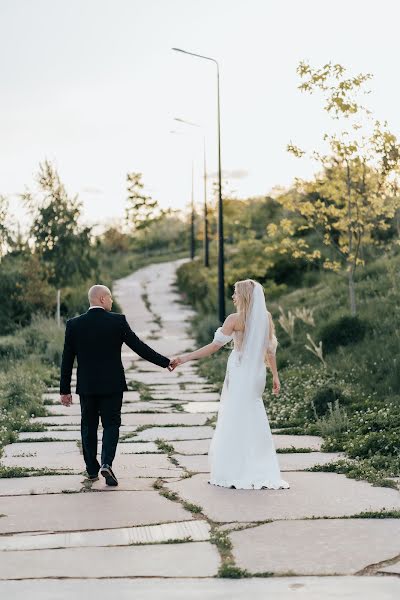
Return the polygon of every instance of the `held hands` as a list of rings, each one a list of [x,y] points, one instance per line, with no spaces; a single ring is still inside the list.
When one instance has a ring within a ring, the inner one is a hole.
[[[168,369],[170,372],[174,371],[176,367],[184,363],[184,360],[180,357],[174,357],[170,362]]]
[[[73,402],[71,394],[61,394],[60,396],[60,400],[61,404],[67,407],[71,406]]]

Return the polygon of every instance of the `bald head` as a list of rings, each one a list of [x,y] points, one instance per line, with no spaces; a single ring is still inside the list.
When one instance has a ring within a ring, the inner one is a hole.
[[[88,296],[90,306],[97,306],[102,307],[109,311],[111,310],[112,304],[112,296],[111,292],[109,288],[105,286],[100,284],[96,284],[89,289]]]

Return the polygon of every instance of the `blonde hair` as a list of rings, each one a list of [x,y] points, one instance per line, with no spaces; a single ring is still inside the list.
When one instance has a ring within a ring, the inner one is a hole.
[[[247,279],[246,280],[242,280],[235,283],[235,290],[237,297],[237,305],[240,316],[242,323],[243,329],[245,329],[248,315],[250,307],[255,284],[255,280]]]
[[[255,285],[255,281],[251,279],[237,281],[234,285],[235,290],[237,297],[237,306],[240,317],[243,330],[245,330],[248,315],[251,303],[253,293]],[[271,316],[267,310],[270,325],[269,330],[269,338],[272,339],[272,336],[275,335],[275,327]]]

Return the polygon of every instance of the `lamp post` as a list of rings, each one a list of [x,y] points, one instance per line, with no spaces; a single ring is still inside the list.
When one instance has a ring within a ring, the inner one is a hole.
[[[207,182],[206,159],[206,140],[204,132],[203,134],[203,169],[204,191],[204,222],[203,220],[204,228],[204,242],[203,240],[204,265],[207,269],[209,266],[209,243],[208,220],[207,191]],[[178,118],[175,118],[174,120],[181,123],[198,128],[202,129],[201,126],[195,123]]]
[[[219,319],[222,323],[225,318],[225,301],[224,268],[224,248],[223,223],[222,181],[221,160],[221,145],[220,122],[220,93],[219,70],[219,63],[213,58],[191,52],[178,48],[172,48],[172,50],[195,57],[213,62],[217,68],[217,119],[218,141],[218,190],[219,194],[218,205],[218,313]]]
[[[194,162],[192,157],[191,166],[191,206],[190,229],[190,257],[192,261],[195,256],[195,221],[194,198]],[[170,134],[184,135],[182,133],[171,129]]]

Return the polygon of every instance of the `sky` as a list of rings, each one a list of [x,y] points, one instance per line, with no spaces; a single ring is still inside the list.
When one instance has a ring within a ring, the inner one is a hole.
[[[33,186],[39,163],[45,159],[53,161],[70,195],[78,194],[83,204],[84,221],[108,225],[124,217],[127,171],[142,172],[146,189],[164,208],[185,209],[190,201],[192,160],[194,165],[195,202],[200,206],[203,195],[201,176],[203,141],[205,135],[208,172],[212,178],[217,172],[216,69],[213,63],[171,51],[172,46],[216,58],[220,66],[222,155],[224,177],[239,198],[268,194],[275,186],[289,186],[295,177],[310,177],[317,167],[308,159],[294,159],[285,149],[290,141],[306,149],[321,148],[321,138],[329,123],[318,98],[301,94],[296,68],[301,59],[318,67],[329,61],[343,63],[352,74],[360,71],[374,73],[369,104],[379,119],[386,119],[394,133],[400,135],[400,86],[397,60],[400,5],[397,0],[273,0],[0,0],[0,193],[9,197],[15,216],[24,219],[18,194]],[[187,120],[201,127],[190,127],[174,122],[175,117]]]

